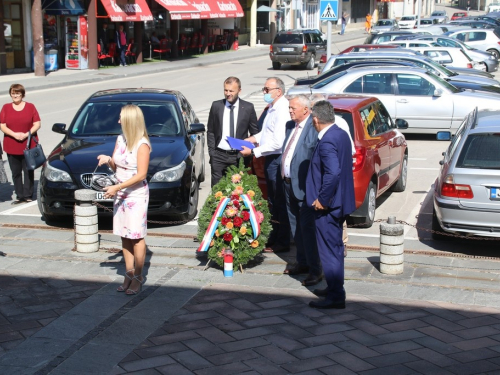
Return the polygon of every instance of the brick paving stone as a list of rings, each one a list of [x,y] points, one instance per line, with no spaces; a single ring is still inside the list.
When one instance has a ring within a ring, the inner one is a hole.
[[[348,341],[349,339],[341,333],[334,333],[336,334],[317,335],[301,339],[302,340],[300,341],[309,346],[315,346],[319,345],[339,342]]]
[[[236,321],[240,320],[251,319],[251,316],[249,315],[245,312],[232,306],[230,306],[223,309],[217,309],[217,310],[219,314],[229,318]]]
[[[459,352],[461,350],[455,346],[457,344],[448,344],[436,339],[432,337],[426,336],[427,337],[422,337],[414,339],[415,342],[423,346],[436,351],[442,354],[447,355]]]
[[[489,347],[493,345],[497,345],[499,343],[495,340],[490,339],[492,338],[482,337],[484,338],[480,338],[471,340],[466,340],[450,344],[457,348],[463,350],[469,350],[482,348],[487,347]]]
[[[210,367],[213,368],[212,364],[201,356],[194,352],[190,350],[184,351],[173,353],[170,356],[184,366],[190,370],[193,371]]]
[[[359,319],[359,317],[358,316],[358,320],[350,321],[348,324],[353,326],[365,332],[370,335],[378,335],[392,332],[391,330],[384,328],[384,327],[366,320]],[[394,323],[388,323],[391,324],[396,324]]]
[[[283,315],[290,314],[290,310],[285,308],[268,308],[266,309],[262,309],[258,311],[255,311],[249,312],[249,315],[254,318],[263,318],[277,316]]]
[[[462,341],[462,338],[453,334],[447,332],[439,328],[432,326],[426,326],[428,327],[418,328],[417,330],[425,334],[425,335],[433,337],[437,339],[446,343],[451,343],[459,341]]]
[[[366,320],[376,325],[381,325],[385,324],[392,323],[395,321],[391,319],[374,311],[372,311],[368,309],[362,309],[364,310],[357,311],[356,314],[357,315],[361,318]]]
[[[396,364],[398,365],[393,365],[379,368],[365,371],[359,373],[359,374],[366,375],[381,375],[394,374],[401,375],[414,374],[418,374],[415,370],[411,369],[410,368],[400,364]]]
[[[394,332],[386,334],[378,335],[378,339],[379,338],[388,343],[402,341],[402,340],[413,339],[422,337],[426,336],[423,333],[416,330],[408,330],[404,331]]]
[[[215,344],[228,342],[236,340],[235,339],[235,338],[223,332],[217,328],[215,327],[206,327],[208,328],[204,328],[196,330],[196,333],[201,336],[205,338]]]
[[[491,371],[500,369],[500,365],[493,363],[489,361],[475,361],[477,362],[462,363],[446,367],[445,368],[446,370],[458,375],[462,375],[477,374]]]
[[[365,361],[377,367],[382,367],[395,365],[413,361],[418,360],[418,357],[406,352],[400,352],[402,353],[397,353],[382,355],[375,357],[365,358]]]
[[[345,323],[334,323],[332,324],[327,324],[319,326],[316,326],[308,328],[308,331],[315,335],[317,334],[321,334],[336,333],[348,331],[355,329],[349,324]]]
[[[330,366],[322,368],[320,370],[323,374],[332,375],[356,375],[356,372],[354,372],[348,369],[341,365],[332,365],[334,366]]]
[[[456,323],[468,328],[472,328],[484,326],[492,326],[496,324],[500,324],[500,320],[492,316],[482,316],[478,317],[470,318],[458,321]]]
[[[380,355],[379,353],[359,343],[354,341],[345,341],[347,342],[342,342],[336,343],[336,345],[347,352],[348,352],[360,358],[364,359],[372,357],[375,357]]]
[[[464,363],[482,360],[498,357],[498,353],[488,348],[482,348],[478,349],[469,350],[450,355],[450,358],[453,358],[460,362]]]
[[[4,342],[16,340],[24,338],[24,336],[18,331],[10,331],[12,332],[8,332],[2,333],[0,335],[0,343],[4,343]]]
[[[247,328],[246,327],[230,320],[225,317],[217,316],[219,317],[208,319],[204,322],[216,327],[222,331],[228,333],[232,331],[243,330],[241,329]]]
[[[422,346],[410,340],[406,340],[402,341],[399,341],[381,345],[371,346],[370,349],[374,350],[382,354],[389,354],[393,353],[404,352],[417,349],[422,348]]]
[[[270,301],[262,302],[257,303],[261,308],[266,309],[283,307],[293,305],[300,305],[299,301],[289,298],[283,298],[274,300]]]
[[[297,326],[286,323],[287,324],[281,324],[273,326],[273,329],[277,332],[281,333],[293,339],[299,339],[313,336],[313,333],[312,333],[305,329]]]
[[[363,371],[375,368],[369,363],[350,353],[343,351],[335,354],[328,355],[328,357],[346,368],[355,372]]]
[[[430,362],[440,367],[450,366],[460,363],[446,355],[444,355],[428,348],[423,348],[421,349],[413,350],[409,352],[409,353],[414,355],[422,359]]]
[[[370,302],[360,302],[360,304],[371,311],[384,316],[389,315],[393,313],[397,313],[399,311],[398,310],[394,308],[391,303],[390,307],[388,303],[381,303],[375,300],[371,300]]]
[[[421,318],[421,320],[431,325],[435,326],[448,332],[452,332],[454,331],[463,329],[463,326],[455,323],[451,321],[438,316],[433,315]]]
[[[259,327],[240,330],[229,332],[228,334],[235,339],[243,339],[255,337],[263,336],[274,333],[275,332],[272,328],[265,326],[267,327]]]
[[[223,309],[228,307],[228,304],[224,301],[214,301],[216,302],[203,303],[195,304],[191,304],[185,307],[188,311],[193,312],[202,312],[214,310]]]
[[[182,345],[183,344],[195,352],[204,357],[214,355],[220,354],[225,351],[215,345],[210,341],[204,338],[197,338],[193,339],[182,341]]]
[[[159,345],[181,341],[199,337],[200,336],[196,333],[205,328],[200,328],[199,330],[193,331],[186,331],[168,334],[158,335],[151,335],[149,339],[154,345]],[[213,327],[209,327],[205,329],[210,329]]]
[[[121,363],[121,367],[129,372],[134,371],[143,370],[176,363],[171,357],[166,355],[164,356],[160,356],[143,359]]]
[[[311,358],[303,360],[282,365],[283,368],[291,373],[298,373],[304,371],[330,366],[336,363],[326,357],[317,357],[315,358]]]
[[[252,311],[259,310],[262,308],[261,307],[253,303],[242,298],[238,298],[227,301],[226,302],[237,308],[243,311]]]
[[[225,292],[217,291],[211,295],[207,295],[205,292],[202,296],[198,296],[194,299],[198,304],[203,303],[218,301],[224,301],[234,299],[239,297],[238,294],[231,292]]]
[[[147,369],[145,370],[141,370],[127,373],[129,374],[127,375],[160,375],[160,373],[155,369]]]
[[[472,328],[456,331],[454,331],[454,334],[459,336],[465,339],[473,339],[498,334],[500,333],[500,331],[496,330],[491,327],[486,326],[483,326],[479,327]]]
[[[331,316],[323,316],[314,318],[313,320],[320,324],[338,323],[341,322],[351,322],[359,319],[359,317],[353,313],[346,313],[344,314],[338,314]]]
[[[251,349],[245,349],[238,351],[204,357],[214,365],[217,366],[235,362],[239,362],[256,358],[261,356]]]
[[[270,361],[264,358],[258,358],[256,359],[243,361],[243,363],[261,374],[284,375],[288,373],[288,372],[277,365],[274,364]]]
[[[258,353],[272,362],[276,364],[282,364],[297,361],[298,359],[296,356],[292,355],[281,349],[277,347],[272,345],[260,347],[258,348],[254,348],[254,351]]]
[[[234,363],[209,368],[195,371],[195,374],[200,375],[230,375],[242,373],[246,370],[250,370],[249,366],[248,366],[240,362]]]
[[[342,350],[336,346],[332,344],[324,344],[326,345],[321,345],[308,348],[298,349],[290,353],[298,358],[303,359],[317,357],[332,354]]]
[[[424,311],[425,310],[432,314],[447,320],[453,322],[459,321],[463,319],[463,315],[460,315],[460,314],[448,309],[440,307],[435,307],[437,308],[424,308]]]
[[[183,323],[193,321],[204,320],[210,318],[218,317],[219,315],[214,311],[204,311],[206,312],[201,312],[185,314],[179,316],[175,316],[171,318],[170,322],[174,324],[177,323]]]
[[[135,350],[135,353],[142,358],[149,358],[161,355],[169,354],[184,351],[188,349],[181,343],[176,342],[172,343],[156,346]]]
[[[454,374],[450,372],[443,369],[443,368],[432,363],[424,360],[418,360],[420,361],[410,362],[404,365],[418,372],[419,373],[429,375],[452,375]]]
[[[430,326],[428,324],[423,321],[419,319],[412,319],[408,320],[402,321],[399,322],[386,324],[382,326],[383,328],[388,330],[392,332],[397,332],[406,330],[411,329],[416,329],[420,331],[421,331],[420,328],[426,327]]]
[[[160,373],[164,375],[171,375],[173,374],[178,375],[193,375],[194,373],[187,369],[185,367],[181,365],[176,363],[176,364],[169,365],[158,367],[156,370]]]
[[[368,346],[374,345],[378,345],[386,343],[387,342],[383,340],[369,334],[361,330],[350,330],[352,331],[347,331],[343,333],[345,336],[354,341],[360,344]]]
[[[228,352],[236,351],[250,348],[254,348],[256,347],[269,345],[269,342],[262,338],[251,338],[249,339],[239,340],[239,341],[222,344],[219,345],[220,348],[225,351]]]
[[[270,342],[286,351],[290,351],[301,348],[305,347],[305,345],[298,341],[284,336],[279,334],[271,334],[273,335],[269,335],[262,337],[267,340],[266,341]]]
[[[274,317],[269,317],[250,320],[243,322],[242,323],[247,327],[257,327],[269,325],[274,325],[283,323],[287,322],[285,320],[279,317],[273,316]]]
[[[398,312],[386,315],[387,317],[396,321],[402,321],[420,318],[424,317],[429,315],[429,312],[422,310],[409,310],[402,312]]]

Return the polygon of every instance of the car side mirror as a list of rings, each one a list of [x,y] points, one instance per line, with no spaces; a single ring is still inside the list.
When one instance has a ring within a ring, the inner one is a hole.
[[[57,123],[53,125],[52,130],[53,132],[61,134],[67,134],[67,130],[64,128],[66,128],[66,124],[61,123]]]
[[[398,129],[408,129],[408,122],[406,120],[402,119],[396,119],[396,121],[395,122]]]
[[[441,89],[435,89],[433,95],[434,97],[438,97],[442,96],[443,92]]]
[[[188,134],[190,135],[199,133],[203,133],[206,131],[205,126],[205,125],[200,123],[190,124],[189,127]]]
[[[438,131],[436,135],[436,139],[442,141],[450,141],[451,139],[451,132],[447,131]]]

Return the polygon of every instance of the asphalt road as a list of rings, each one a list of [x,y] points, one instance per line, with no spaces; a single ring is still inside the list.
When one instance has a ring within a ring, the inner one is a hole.
[[[40,134],[46,152],[52,150],[61,139],[61,135],[52,132],[51,128],[54,123],[69,123],[80,106],[90,94],[102,89],[132,87],[159,87],[180,90],[190,102],[202,122],[206,123],[211,102],[223,97],[223,80],[230,75],[238,76],[242,82],[241,97],[254,102],[258,115],[265,106],[260,89],[268,76],[279,76],[289,88],[296,78],[317,72],[287,68],[277,71],[272,70],[268,56],[264,56],[236,62],[229,62],[213,65],[126,78],[103,82],[82,84],[54,89],[49,89],[27,93],[26,100],[35,103],[43,120]],[[386,193],[377,200],[376,219],[386,219],[389,215],[419,227],[405,226],[406,248],[418,251],[432,251],[436,250],[481,255],[495,255],[496,242],[452,240],[448,241],[432,241],[429,230],[431,225],[433,183],[439,171],[439,160],[448,143],[436,141],[433,136],[421,135],[408,135],[409,159],[408,182],[406,191],[402,193]],[[13,190],[11,185],[0,189],[0,214],[1,222],[16,222],[43,224],[35,202],[14,208],[9,204]],[[379,247],[379,233],[378,224],[368,229],[350,229],[350,245],[365,247]],[[366,35],[357,30],[359,39],[346,41],[336,38],[332,49],[332,53],[363,41]],[[201,206],[210,190],[210,169],[207,162],[207,181],[201,184],[199,207]],[[0,95],[0,102],[9,101],[8,95]]]

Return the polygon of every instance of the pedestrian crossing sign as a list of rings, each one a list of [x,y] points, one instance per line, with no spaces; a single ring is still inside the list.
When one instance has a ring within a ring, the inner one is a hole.
[[[337,15],[338,5],[338,0],[321,0],[320,5],[320,19],[322,20],[337,21],[338,19]]]

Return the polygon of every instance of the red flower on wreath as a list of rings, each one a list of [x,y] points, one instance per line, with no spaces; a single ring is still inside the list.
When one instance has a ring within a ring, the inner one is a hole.
[[[244,221],[248,221],[250,219],[250,215],[248,211],[243,211],[242,213],[242,217]]]
[[[239,197],[240,199],[239,195],[234,194],[230,196],[231,200],[235,201],[239,201]]]
[[[234,206],[234,207],[239,208],[240,206],[240,204],[238,200],[233,200],[233,202],[232,202]]]
[[[224,241],[229,242],[233,239],[233,237],[231,233],[225,233],[223,237]]]
[[[221,224],[224,226],[226,226],[227,223],[231,221],[231,219],[224,217],[221,219]]]
[[[234,226],[237,227],[241,227],[241,226],[243,223],[243,219],[239,217],[235,217],[233,221]]]

